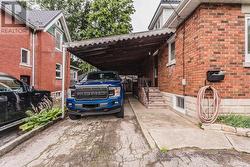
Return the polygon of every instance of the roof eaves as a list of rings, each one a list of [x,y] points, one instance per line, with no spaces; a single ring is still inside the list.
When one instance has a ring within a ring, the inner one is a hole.
[[[235,3],[242,4],[250,4],[250,1],[248,0],[182,0],[178,7],[177,6],[176,12],[172,13],[172,14],[166,22],[163,27],[166,28],[177,28],[192,12],[202,3],[232,3],[237,4]],[[177,14],[178,12],[178,16]]]
[[[92,46],[102,44],[112,43],[121,41],[125,41],[129,40],[145,38],[146,37],[150,37],[162,35],[168,34],[173,32],[172,30],[168,29],[164,28],[166,29],[155,30],[147,31],[136,33],[127,34],[123,35],[109,36],[110,37],[97,38],[80,41],[74,42],[70,42],[66,44],[67,46],[71,48],[80,47]]]
[[[56,15],[52,18],[45,24],[43,28],[46,29],[51,23],[52,22],[58,18],[60,14],[61,15],[62,15],[62,11],[58,11],[58,14]]]
[[[66,36],[66,37],[69,43],[70,41],[71,43],[71,38],[68,27],[66,21],[66,20],[62,11],[61,11],[52,19],[51,20],[44,28],[43,31],[47,31],[57,20],[62,19],[62,23]]]
[[[180,1],[176,0],[176,1],[169,2],[163,1],[161,1],[156,10],[152,18],[148,27],[149,30],[152,30],[153,29],[153,25],[154,25],[161,12],[162,12],[164,8],[171,7],[170,5],[171,3],[172,7],[177,7]]]
[[[79,71],[81,70],[81,69],[72,65],[70,65],[70,68],[75,69]]]

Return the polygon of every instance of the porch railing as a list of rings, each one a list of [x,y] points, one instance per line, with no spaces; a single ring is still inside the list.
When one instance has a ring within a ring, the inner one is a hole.
[[[152,81],[148,78],[141,78],[138,80],[139,88],[143,87],[145,91],[148,103],[149,101],[149,93],[150,83]]]

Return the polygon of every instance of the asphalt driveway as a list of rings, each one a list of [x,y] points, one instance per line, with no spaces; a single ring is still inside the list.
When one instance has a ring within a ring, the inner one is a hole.
[[[250,154],[239,153],[233,150],[208,150],[190,149],[174,150],[164,154],[157,150],[151,150],[143,136],[140,128],[136,121],[134,114],[129,104],[125,103],[125,119],[121,119],[111,116],[90,117],[75,121],[67,119],[54,125],[16,148],[7,154],[0,158],[0,166],[3,167],[40,166],[51,166],[55,167],[68,166],[96,166],[100,167],[105,166],[127,166],[131,167],[144,166],[225,166],[250,166]]]

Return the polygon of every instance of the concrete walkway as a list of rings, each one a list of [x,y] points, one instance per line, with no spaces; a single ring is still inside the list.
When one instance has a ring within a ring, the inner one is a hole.
[[[147,140],[152,149],[156,146],[160,149],[165,148],[169,150],[177,149],[182,148],[189,148],[193,147],[203,149],[235,149],[239,151],[250,153],[250,138],[240,137],[207,130],[205,131],[201,129],[196,125],[185,119],[174,112],[168,109],[148,109],[143,106],[139,101],[132,97],[128,98],[131,106],[134,111],[138,121]]]

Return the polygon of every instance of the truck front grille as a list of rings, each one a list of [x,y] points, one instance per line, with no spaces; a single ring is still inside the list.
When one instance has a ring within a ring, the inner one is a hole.
[[[98,87],[82,86],[84,87],[80,87],[76,89],[75,96],[76,100],[88,100],[103,99],[107,99],[108,97],[108,87]]]

